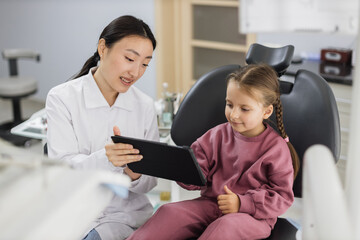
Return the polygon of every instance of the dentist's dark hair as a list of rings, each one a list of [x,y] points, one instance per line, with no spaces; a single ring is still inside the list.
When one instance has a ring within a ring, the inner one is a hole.
[[[99,40],[104,38],[106,47],[110,49],[113,45],[115,43],[125,37],[130,36],[138,36],[146,38],[152,41],[153,49],[154,51],[156,47],[156,40],[152,32],[147,24],[140,19],[129,15],[125,15],[115,19],[106,26],[100,35]],[[99,54],[96,48],[95,53],[86,61],[79,73],[75,75],[74,79],[82,76],[88,74],[89,70],[93,67],[97,66],[98,62],[100,58]]]

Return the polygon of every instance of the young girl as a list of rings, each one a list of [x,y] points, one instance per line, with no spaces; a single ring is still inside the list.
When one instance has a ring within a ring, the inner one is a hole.
[[[131,16],[122,16],[112,21],[101,33],[95,53],[87,61],[75,79],[59,85],[50,90],[47,97],[46,108],[48,123],[47,141],[49,157],[63,160],[77,169],[101,169],[128,175],[133,180],[129,189],[129,197],[125,199],[115,196],[109,205],[92,224],[85,239],[101,239],[105,240],[120,239],[125,239],[151,216],[153,209],[151,204],[145,194],[157,184],[156,178],[134,173],[125,165],[130,162],[138,161],[142,158],[137,149],[133,149],[131,145],[108,143],[111,135],[122,135],[158,141],[159,137],[156,115],[153,100],[138,89],[133,85],[144,73],[152,57],[153,51],[156,46],[156,41],[149,27],[143,21]]]
[[[273,69],[266,65],[249,65],[228,76],[225,114],[228,122],[217,126],[210,130],[191,145],[208,184],[204,187],[191,186],[179,183],[184,188],[190,190],[201,190],[201,197],[196,199],[163,205],[154,215],[151,219],[131,235],[130,240],[144,239],[156,239],[160,240],[175,239],[184,239],[195,237],[201,239],[261,239],[269,236],[278,216],[284,213],[292,203],[294,198],[292,189],[294,177],[298,170],[298,158],[285,132],[282,119],[282,107],[280,99],[279,84],[277,76]],[[275,108],[280,135],[263,121],[270,117]]]

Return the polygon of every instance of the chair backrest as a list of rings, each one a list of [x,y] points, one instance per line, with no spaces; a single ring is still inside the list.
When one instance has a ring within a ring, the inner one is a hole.
[[[291,142],[299,155],[300,161],[300,169],[297,177],[295,180],[293,188],[295,196],[301,197],[302,183],[302,162],[305,151],[311,146],[315,144],[322,144],[326,146],[330,149],[334,156],[335,161],[339,160],[340,152],[340,143],[341,145],[339,115],[335,98],[331,89],[328,84],[323,78],[316,74],[305,70],[299,70],[296,75],[292,90],[288,93],[282,93],[280,97],[283,107],[283,117],[285,129]],[[271,117],[272,122],[276,122],[274,114]],[[277,130],[276,124],[272,127]]]
[[[184,145],[189,146],[199,137],[205,133],[209,129],[227,121],[224,113],[225,109],[226,87],[226,77],[232,72],[233,72],[241,67],[238,65],[227,65],[218,68],[204,75],[196,82],[183,99],[177,112],[174,117],[171,129],[171,136],[174,142],[178,145]]]
[[[281,100],[283,105],[283,116],[285,129],[289,137],[299,156],[301,165],[305,150],[313,144],[323,144],[329,148],[337,161],[340,154],[340,128],[339,117],[335,98],[330,87],[323,78],[311,72],[304,70],[299,70],[296,75],[294,83],[280,81]],[[178,110],[174,118],[171,130],[171,136],[175,144],[189,146],[199,137],[211,128],[219,124],[226,122],[225,113],[226,82],[225,80],[228,74],[241,67],[238,65],[229,65],[217,68],[201,77],[194,85],[185,97]],[[295,181],[293,189],[295,196],[301,197],[302,181],[302,166]],[[274,113],[270,118],[273,122],[272,127],[277,130]]]

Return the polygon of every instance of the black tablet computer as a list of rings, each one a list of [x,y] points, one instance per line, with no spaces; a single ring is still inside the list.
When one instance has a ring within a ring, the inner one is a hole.
[[[135,172],[148,175],[167,179],[181,182],[186,184],[190,184],[200,186],[205,186],[206,181],[191,148],[186,146],[174,146],[159,142],[120,136],[112,136],[113,143],[125,143],[133,145],[134,148],[138,149],[143,157],[142,161],[127,164],[130,169]]]

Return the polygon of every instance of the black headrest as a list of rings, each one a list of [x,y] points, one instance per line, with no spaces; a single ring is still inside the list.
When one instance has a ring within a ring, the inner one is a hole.
[[[291,63],[292,58],[294,53],[294,46],[290,45],[278,48],[272,48],[268,47],[255,43],[250,46],[250,47],[247,53],[246,58],[246,64],[254,64],[263,63],[267,64],[275,69],[279,76],[285,73],[286,69],[288,68]]]

